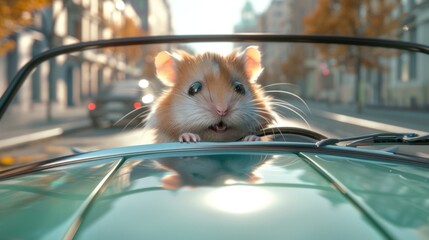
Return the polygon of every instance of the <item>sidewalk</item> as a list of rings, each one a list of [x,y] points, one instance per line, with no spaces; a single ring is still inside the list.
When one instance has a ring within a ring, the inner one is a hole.
[[[322,111],[327,112],[345,115],[353,117],[397,126],[399,127],[412,129],[424,132],[429,133],[429,111],[420,111],[404,109],[385,108],[379,107],[363,107],[361,113],[357,113],[356,109],[354,105],[336,104],[331,104],[320,102],[307,102],[311,110],[314,110],[312,114],[318,114],[318,111]]]
[[[74,108],[61,109],[53,108],[52,115],[52,120],[48,122],[46,110],[42,109],[36,109],[26,112],[16,109],[6,112],[0,123],[0,151],[8,148],[15,147],[34,141],[36,141],[61,135],[68,132],[88,127],[90,127],[91,122],[87,115],[87,111],[85,107],[72,107]]]

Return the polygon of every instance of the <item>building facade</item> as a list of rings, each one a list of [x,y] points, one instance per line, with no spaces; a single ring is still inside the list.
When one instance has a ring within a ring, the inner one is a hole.
[[[304,57],[305,72],[301,79],[295,80],[298,87],[298,94],[303,97],[311,99],[342,103],[354,103],[358,100],[360,105],[426,109],[429,109],[429,77],[426,73],[429,62],[429,58],[423,54],[406,52],[382,55],[378,60],[385,68],[371,68],[361,65],[359,73],[361,81],[357,86],[357,73],[352,66],[340,65],[336,59],[324,59],[313,44],[270,44],[261,44],[264,65],[267,66],[264,71],[264,77],[273,82],[292,82],[285,75],[281,65],[289,59],[293,47],[301,49]],[[294,1],[284,0],[273,0],[267,10],[258,17],[257,32],[288,34],[302,34],[304,29],[303,18],[317,6],[317,0]],[[429,43],[429,0],[410,0],[401,2],[392,13],[396,17],[403,15],[408,16],[401,22],[402,26],[399,30],[399,39],[414,42],[425,44]],[[250,9],[247,2],[242,11]],[[249,22],[243,17],[242,23]],[[363,15],[366,11],[360,11]],[[374,1],[375,5],[379,1]]]
[[[118,29],[131,22],[137,28],[141,28],[145,34],[151,34],[144,31],[144,27],[157,30],[162,29],[169,33],[170,23],[168,6],[157,5],[158,10],[166,12],[165,27],[150,27],[151,22],[150,15],[156,15],[157,8],[148,8],[146,16],[142,16],[142,12],[137,12],[131,3],[120,0],[54,0],[52,5],[40,11],[34,12],[35,23],[12,36],[16,42],[16,48],[4,56],[0,57],[0,92],[4,91],[18,70],[33,57],[45,50],[55,47],[86,41],[123,37]],[[129,64],[126,53],[121,51],[100,49],[86,51],[79,53],[60,56],[48,62],[43,63],[31,74],[14,102],[12,107],[25,111],[46,107],[48,101],[52,108],[65,108],[74,106],[85,105],[89,98],[95,95],[101,87],[115,81],[119,81],[130,78],[141,78],[143,74],[143,67],[139,64],[144,60],[139,60],[133,64]]]
[[[419,53],[401,53],[398,57],[392,60],[389,68],[397,70],[392,72],[393,77],[386,84],[386,93],[384,94],[385,104],[403,107],[420,108],[424,108],[429,109],[429,77],[427,73],[427,66],[429,66],[429,57]],[[400,36],[401,40],[425,44],[429,43],[429,0],[411,0],[409,1],[403,1],[399,11],[408,14],[403,23],[402,32]]]

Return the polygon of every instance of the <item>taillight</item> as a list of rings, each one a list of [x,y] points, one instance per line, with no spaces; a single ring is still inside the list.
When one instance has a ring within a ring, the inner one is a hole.
[[[139,109],[138,108],[142,107],[142,103],[140,102],[134,102],[133,106],[135,109]]]
[[[92,111],[96,109],[96,104],[92,102],[87,105],[88,110]]]

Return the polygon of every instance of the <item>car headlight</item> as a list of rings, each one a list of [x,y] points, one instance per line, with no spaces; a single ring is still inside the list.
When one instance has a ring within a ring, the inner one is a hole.
[[[145,79],[140,79],[138,84],[140,88],[144,88],[143,89],[148,87],[149,85],[149,81]]]
[[[144,95],[142,98],[142,102],[146,104],[152,103],[154,100],[154,96],[151,94],[146,94],[148,95]]]

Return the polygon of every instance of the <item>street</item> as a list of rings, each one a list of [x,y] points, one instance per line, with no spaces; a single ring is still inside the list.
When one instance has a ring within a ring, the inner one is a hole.
[[[429,128],[427,124],[429,118],[427,113],[412,112],[407,117],[407,112],[389,111],[385,110],[381,112],[376,109],[365,109],[362,114],[357,114],[352,107],[341,105],[330,105],[323,103],[309,102],[308,105],[311,111],[307,109],[303,104],[294,103],[295,106],[302,110],[299,117],[295,112],[283,109],[278,109],[280,114],[283,118],[279,121],[278,125],[283,126],[307,128],[325,135],[329,137],[348,137],[374,133],[377,132],[414,132],[421,135],[429,132]],[[73,154],[73,149],[78,149],[84,151],[88,151],[107,148],[144,144],[148,136],[141,128],[127,127],[125,130],[123,127],[109,128],[92,128],[88,127],[55,137],[28,144],[24,147],[18,147],[9,149],[2,151],[0,156],[3,164],[0,168],[9,167],[7,163],[11,165],[43,160]],[[405,146],[400,148],[402,152],[411,153],[426,157],[429,157],[429,151],[427,147],[421,146],[413,147]],[[413,116],[413,120],[409,121],[409,116]]]
[[[129,130],[124,131],[122,128],[105,128],[101,129],[90,128],[53,138],[29,144],[24,147],[14,148],[1,152],[1,157],[5,160],[13,161],[13,164],[19,164],[28,162],[39,161],[62,156],[73,154],[73,149],[76,149],[80,151],[91,151],[106,148],[117,147],[141,144],[140,141],[143,138],[141,129]],[[0,166],[0,169],[7,167],[8,166]]]
[[[314,131],[321,133],[328,137],[339,138],[386,132],[413,133],[421,135],[425,135],[429,133],[429,114],[424,112],[390,109],[365,108],[361,113],[357,113],[353,106],[332,104],[313,102],[307,102],[311,112],[306,115],[306,123],[296,114],[289,111],[283,112],[283,115],[288,117],[289,122],[285,122],[285,124],[292,123],[295,127],[308,128]],[[410,154],[419,156],[429,158],[429,148],[426,146],[416,146],[402,145],[397,150],[398,153]],[[389,146],[382,146],[385,148],[391,147]]]

